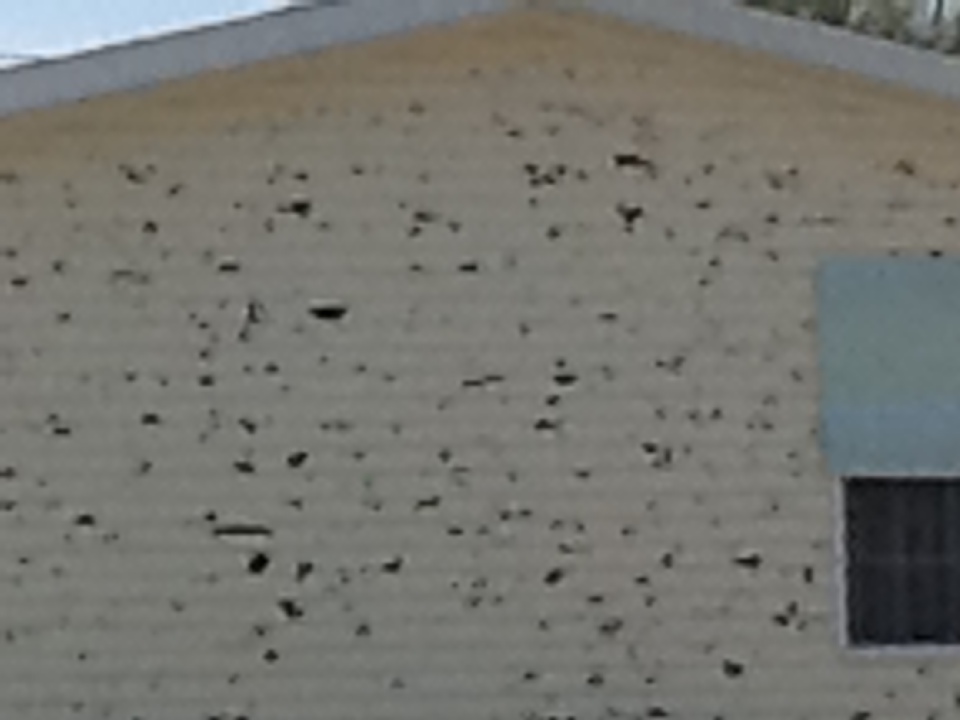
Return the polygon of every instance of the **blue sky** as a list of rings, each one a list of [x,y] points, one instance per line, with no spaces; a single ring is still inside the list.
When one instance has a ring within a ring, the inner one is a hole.
[[[281,7],[284,3],[276,0],[0,0],[0,53],[56,55],[79,51],[106,44],[254,14]]]

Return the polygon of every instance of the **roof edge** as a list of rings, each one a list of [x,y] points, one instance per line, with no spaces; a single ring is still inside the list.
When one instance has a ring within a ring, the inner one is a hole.
[[[471,16],[498,13],[521,8],[589,12],[774,56],[808,66],[832,68],[858,76],[960,102],[960,59],[794,18],[737,5],[732,0],[468,0],[317,0],[319,4],[294,6],[254,16],[110,46],[55,59],[22,65],[0,71],[0,119],[22,112],[153,86],[214,70],[224,70],[433,26],[451,24]]]
[[[584,10],[709,41],[715,41],[752,51],[757,51],[808,66],[831,68],[880,82],[953,100],[960,100],[960,58],[924,50],[834,27],[734,4],[734,0],[719,2],[700,0],[552,0],[554,8],[568,10]]]
[[[165,82],[190,77],[206,71],[231,69],[265,60],[281,58],[333,46],[402,33],[420,28],[454,23],[471,16],[503,12],[522,5],[515,0],[350,0],[313,6],[294,6],[255,16],[100,48],[60,58],[17,66],[0,72],[0,118],[23,112],[156,85]]]

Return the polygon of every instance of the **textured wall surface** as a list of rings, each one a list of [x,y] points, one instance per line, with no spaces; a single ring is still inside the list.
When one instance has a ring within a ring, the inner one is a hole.
[[[0,717],[134,720],[669,718],[919,720],[957,715],[956,656],[864,656],[839,647],[834,492],[818,449],[814,271],[818,258],[841,253],[947,253],[955,247],[960,113],[944,103],[596,18],[521,13],[197,79],[152,91],[7,119],[0,132]]]

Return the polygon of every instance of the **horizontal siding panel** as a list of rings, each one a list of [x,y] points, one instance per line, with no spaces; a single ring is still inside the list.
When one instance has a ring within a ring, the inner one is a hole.
[[[819,446],[817,263],[845,252],[950,250],[949,187],[933,177],[955,170],[954,113],[765,64],[588,16],[522,13],[404,41],[277,63],[110,103],[61,110],[0,129],[0,153],[19,181],[1,180],[0,313],[0,650],[0,716],[189,719],[205,717],[496,718],[653,716],[658,706],[674,717],[832,720],[859,711],[911,720],[952,707],[941,696],[951,660],[864,661],[840,648],[836,490]],[[216,538],[213,523],[260,522],[274,534],[253,540]],[[346,303],[340,320],[310,314],[315,298]]]

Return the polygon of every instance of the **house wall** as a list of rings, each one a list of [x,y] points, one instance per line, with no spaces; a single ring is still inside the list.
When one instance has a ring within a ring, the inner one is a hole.
[[[13,118],[0,122],[0,283],[0,573],[0,716],[21,718],[623,718],[927,719],[955,713],[957,656],[867,656],[839,646],[836,479],[827,476],[818,445],[814,270],[821,257],[955,250],[958,110],[944,102],[597,17],[519,13],[328,52]],[[620,153],[638,155],[639,164],[615,166]]]

